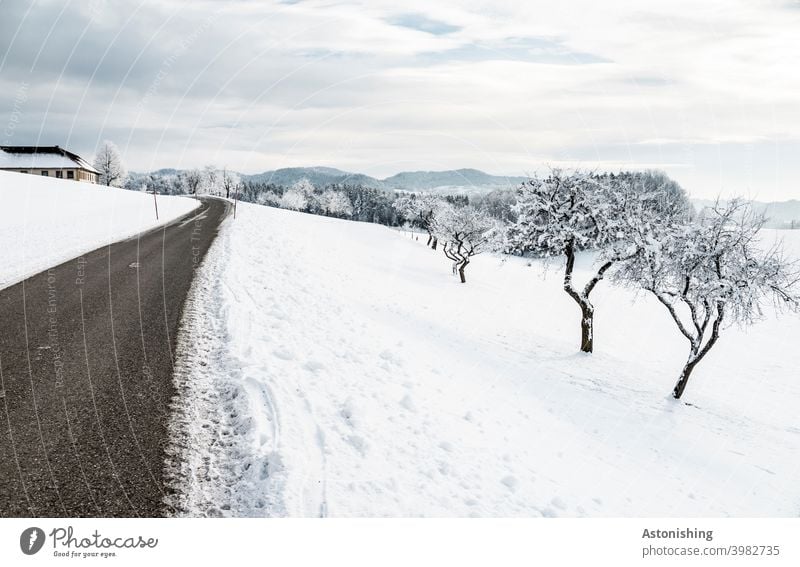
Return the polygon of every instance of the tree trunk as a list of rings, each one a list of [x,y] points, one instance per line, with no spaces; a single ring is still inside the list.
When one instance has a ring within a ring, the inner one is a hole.
[[[458,270],[458,271],[460,278],[461,283],[466,283],[465,274],[465,269],[468,263],[466,260],[459,265]]]
[[[434,237],[433,236],[431,248],[436,251],[438,243],[438,238]]]
[[[689,378],[694,368],[700,360],[699,358],[690,357],[683,369],[678,381],[673,390],[673,397],[676,399],[680,399],[688,383]]]
[[[565,248],[566,262],[563,287],[566,292],[581,308],[581,329],[582,333],[581,344],[581,351],[589,353],[593,352],[593,315],[594,309],[588,298],[588,294],[584,295],[580,294],[574,287],[572,283],[572,277],[575,260],[575,252],[573,243],[569,241]]]
[[[581,352],[592,353],[593,351],[593,306],[587,302],[584,302],[580,304],[582,312],[581,325],[582,334],[581,345]]]
[[[694,368],[705,356],[715,344],[719,338],[720,328],[724,315],[724,305],[721,303],[717,303],[717,315],[713,323],[711,336],[705,346],[701,348],[702,334],[699,338],[698,342],[692,344],[690,355],[676,384],[673,390],[673,396],[676,400],[681,398],[688,383],[689,378]]]
[[[429,232],[429,237],[427,241],[426,246],[430,246],[433,239],[433,235],[430,233]]]

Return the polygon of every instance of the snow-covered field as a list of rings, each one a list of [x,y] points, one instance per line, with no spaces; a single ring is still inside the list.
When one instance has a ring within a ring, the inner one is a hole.
[[[578,308],[561,289],[560,269],[514,258],[480,257],[469,267],[465,286],[456,282],[444,257],[405,233],[380,226],[336,220],[240,203],[238,219],[227,220],[195,283],[187,309],[177,381],[182,393],[172,462],[178,502],[188,515],[402,516],[800,516],[800,380],[799,317],[770,318],[746,330],[731,328],[693,374],[682,404],[668,396],[687,355],[687,344],[659,303],[603,282],[596,290],[595,354],[579,355]],[[800,253],[799,232],[792,232],[789,244]]]
[[[53,178],[0,171],[0,243],[0,288],[6,287],[40,271],[102,246],[168,222],[189,212],[198,205],[197,201],[183,197],[158,196],[159,221],[156,222],[152,195]]]

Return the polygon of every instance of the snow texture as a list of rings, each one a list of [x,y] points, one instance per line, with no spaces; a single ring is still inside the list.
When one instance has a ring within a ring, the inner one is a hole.
[[[84,167],[66,156],[59,154],[39,153],[35,154],[25,153],[12,153],[0,150],[0,168],[15,168],[42,169],[68,169]]]
[[[158,196],[158,208],[160,220],[156,221],[152,194],[139,193],[78,182],[17,173],[0,171],[0,241],[4,244],[0,249],[0,288],[4,288],[38,272],[100,247],[166,223],[189,212],[198,206],[198,202],[189,198],[169,196]]]
[[[167,467],[176,491],[172,503],[188,516],[797,516],[800,511],[800,429],[797,424],[800,318],[768,318],[744,330],[730,328],[696,371],[684,403],[672,399],[669,393],[685,360],[685,343],[664,309],[652,297],[602,283],[596,290],[595,354],[576,353],[578,311],[563,290],[560,274],[535,261],[484,255],[475,259],[468,284],[459,284],[442,254],[424,247],[425,236],[382,227],[239,203],[237,219],[227,220],[194,284],[182,334],[172,454]],[[580,253],[575,275],[588,278],[593,257]],[[800,250],[800,233],[788,233],[796,255]]]

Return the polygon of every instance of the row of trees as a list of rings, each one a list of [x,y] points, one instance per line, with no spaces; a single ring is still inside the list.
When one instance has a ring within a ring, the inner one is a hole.
[[[769,246],[758,236],[765,219],[753,213],[750,204],[738,199],[695,213],[682,187],[660,172],[605,174],[552,170],[548,176],[531,178],[517,189],[509,207],[505,198],[491,199],[500,209],[455,206],[435,197],[410,195],[397,199],[395,205],[404,216],[428,234],[428,247],[442,249],[462,282],[466,281],[464,272],[473,255],[489,250],[562,261],[564,290],[581,310],[581,351],[589,353],[594,350],[594,307],[591,294],[603,279],[650,293],[665,309],[689,345],[689,354],[672,393],[678,400],[683,394],[693,370],[715,345],[724,326],[750,324],[762,317],[764,305],[771,302],[778,310],[799,310],[797,265],[785,259],[778,245]],[[582,251],[594,251],[598,258],[587,280],[578,284],[574,279],[576,255]]]
[[[226,169],[219,170],[212,164],[201,169],[197,168],[183,171],[152,172],[147,174],[130,174],[122,186],[126,189],[138,191],[155,191],[160,194],[171,195],[191,195],[195,197],[207,194],[234,198],[243,185],[239,175]]]
[[[405,217],[409,223],[426,231],[428,236],[427,245],[436,250],[440,244],[445,257],[452,262],[452,272],[459,276],[461,282],[466,283],[465,271],[472,257],[485,251],[497,250],[502,232],[502,222],[491,215],[487,210],[477,208],[461,201],[457,202],[427,195],[408,194],[397,198],[393,205],[401,216]]]
[[[210,194],[232,198],[242,189],[242,181],[239,175],[226,169],[219,170],[214,165],[208,165],[201,169],[197,168],[183,171],[164,171],[145,174],[128,173],[123,163],[119,149],[112,141],[105,141],[98,150],[93,163],[94,168],[99,172],[98,184],[139,191],[144,190],[170,195],[188,194],[196,197],[201,194]]]
[[[688,343],[689,353],[672,393],[675,398],[681,398],[694,369],[717,342],[725,326],[750,324],[762,317],[765,304],[770,303],[779,310],[798,310],[798,271],[794,263],[787,261],[778,245],[767,246],[759,236],[766,219],[754,213],[749,203],[737,199],[696,213],[682,187],[660,172],[628,172],[608,174],[554,170],[544,177],[533,177],[515,190],[498,190],[474,199],[472,205],[466,197],[391,193],[363,186],[346,184],[317,187],[303,179],[289,187],[269,183],[243,182],[236,174],[210,166],[201,169],[127,176],[113,144],[105,143],[94,162],[104,184],[168,194],[214,194],[297,211],[394,226],[413,225],[426,232],[428,247],[441,251],[462,283],[466,283],[466,269],[475,255],[490,251],[562,261],[564,290],[581,311],[581,351],[589,353],[594,350],[594,315],[593,292],[604,279],[651,294],[664,308]],[[574,281],[576,254],[592,250],[598,258],[586,282]]]

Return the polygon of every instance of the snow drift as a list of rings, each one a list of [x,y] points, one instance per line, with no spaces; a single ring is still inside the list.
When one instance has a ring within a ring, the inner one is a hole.
[[[0,171],[0,240],[4,245],[0,250],[0,288],[6,287],[31,275],[79,255],[168,222],[189,212],[198,205],[197,201],[184,197],[158,196],[159,221],[155,219],[153,195],[66,180]]]
[[[517,258],[477,257],[465,286],[450,275],[450,262],[408,233],[374,225],[343,221],[240,203],[238,219],[228,219],[192,289],[184,322],[176,381],[181,390],[168,469],[177,492],[172,502],[187,515],[280,516],[796,516],[800,511],[800,433],[795,416],[800,403],[798,317],[768,318],[745,331],[729,329],[698,370],[684,404],[669,395],[686,355],[684,340],[656,301],[603,283],[596,289],[595,353],[578,354],[577,322],[580,312],[561,288],[561,270]],[[576,269],[576,280],[586,277],[591,258],[583,254]]]

